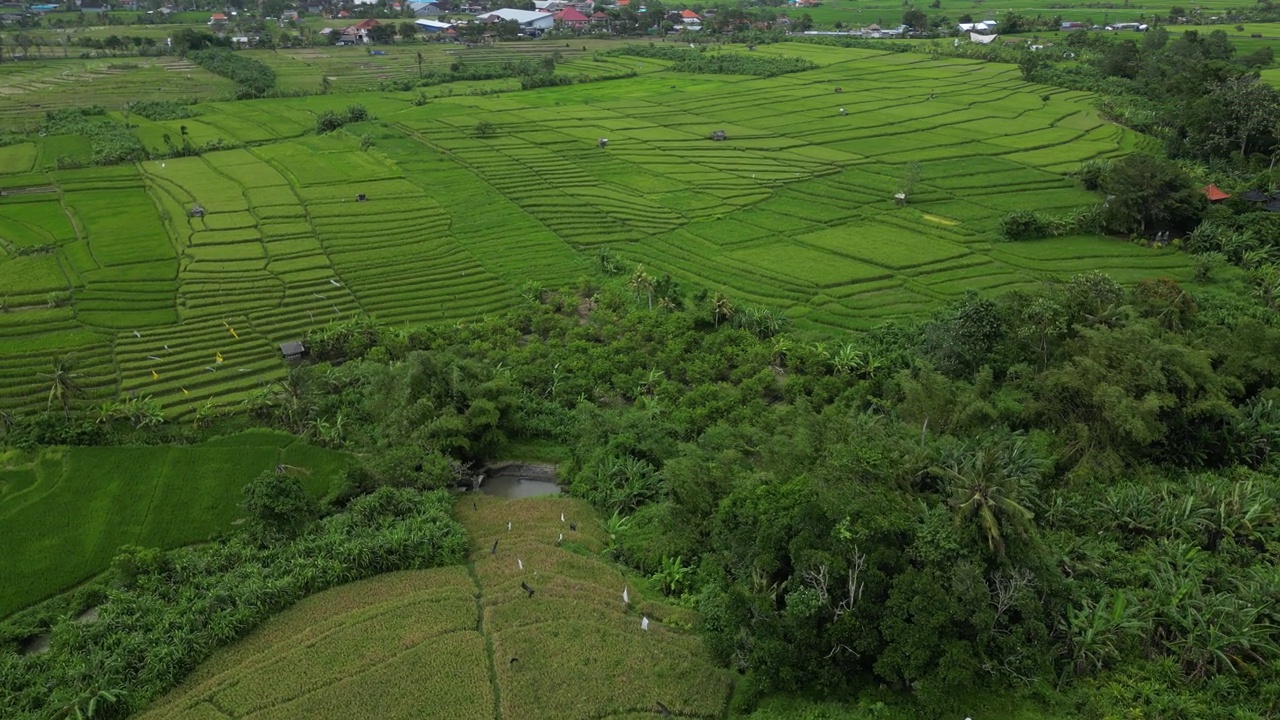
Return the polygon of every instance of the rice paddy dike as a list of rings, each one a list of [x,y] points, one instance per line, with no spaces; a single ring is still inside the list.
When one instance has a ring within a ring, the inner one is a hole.
[[[268,621],[244,640],[216,653],[181,686],[154,704],[139,720],[254,717],[314,719],[359,717],[420,718],[426,707],[430,716],[480,720],[553,717],[568,720],[599,718],[626,720],[660,716],[662,707],[681,717],[723,718],[731,689],[730,673],[711,664],[698,636],[687,629],[694,618],[688,610],[645,598],[634,582],[628,588],[629,606],[621,601],[628,579],[600,554],[607,540],[592,509],[583,501],[555,498],[508,500],[477,494],[460,500],[455,512],[468,531],[473,546],[467,566],[391,573],[316,594]]]
[[[518,92],[470,96],[434,88],[424,104],[415,92],[377,92],[196,104],[193,118],[158,122],[128,117],[143,145],[156,150],[183,136],[196,145],[220,139],[233,148],[186,158],[65,170],[91,152],[87,137],[53,134],[0,148],[0,411],[43,411],[50,391],[39,379],[54,358],[74,353],[82,407],[122,396],[152,397],[171,418],[190,416],[204,403],[233,407],[254,389],[285,375],[278,346],[326,323],[364,313],[392,324],[456,322],[503,311],[521,303],[526,285],[560,286],[596,272],[601,249],[693,288],[724,292],[738,304],[783,308],[799,333],[827,337],[925,313],[969,290],[1002,291],[1098,269],[1125,283],[1153,277],[1190,278],[1186,256],[1095,236],[1005,244],[996,235],[999,218],[1019,208],[1063,213],[1101,201],[1066,175],[1087,159],[1121,156],[1148,147],[1154,141],[1100,119],[1087,94],[1024,83],[1013,66],[885,52],[784,43],[756,51],[811,59],[818,69],[772,78],[674,73],[663,60],[622,56],[601,59],[611,71],[636,70],[637,77]],[[315,117],[358,102],[376,118],[317,136]],[[913,165],[920,177],[905,206],[893,199]],[[76,104],[75,82],[56,90],[64,105]],[[584,54],[565,64],[594,63]],[[718,129],[728,140],[707,140]]]

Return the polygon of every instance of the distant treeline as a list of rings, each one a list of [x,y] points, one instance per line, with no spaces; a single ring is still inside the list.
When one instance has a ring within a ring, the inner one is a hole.
[[[636,76],[634,72],[595,75],[581,74],[575,76],[555,73],[556,64],[553,58],[548,57],[537,63],[525,60],[472,66],[457,61],[447,69],[431,70],[419,76],[386,81],[381,86],[382,90],[402,91],[457,82],[519,78],[522,90]]]
[[[748,75],[760,77],[769,77],[815,69],[819,65],[804,58],[784,56],[756,55],[737,53],[709,53],[705,51],[664,45],[644,45],[630,44],[605,54],[612,55],[625,55],[674,61],[671,70],[690,73]]]
[[[241,87],[237,94],[239,98],[255,97],[265,95],[275,87],[276,75],[270,67],[263,63],[225,48],[211,47],[187,53],[187,58],[213,73],[226,77],[234,81]]]

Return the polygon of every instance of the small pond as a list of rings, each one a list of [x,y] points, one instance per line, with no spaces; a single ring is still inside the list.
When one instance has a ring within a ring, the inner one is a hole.
[[[540,496],[558,495],[562,492],[557,480],[554,465],[549,465],[518,463],[500,463],[487,467],[480,491],[486,494],[509,499],[517,499]]]

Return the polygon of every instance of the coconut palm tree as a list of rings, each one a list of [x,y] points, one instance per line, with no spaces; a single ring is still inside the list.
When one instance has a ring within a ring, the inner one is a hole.
[[[648,300],[648,309],[652,311],[653,307],[655,279],[645,271],[643,265],[637,265],[629,284],[632,291],[639,295],[646,295]]]
[[[717,328],[720,321],[730,319],[735,315],[736,310],[729,298],[722,293],[718,292],[711,298],[711,307],[714,323]]]
[[[1018,438],[1006,443],[986,442],[975,448],[962,446],[954,459],[945,466],[931,468],[931,472],[947,481],[957,522],[976,521],[991,551],[1004,554],[1005,537],[1010,530],[1025,534],[1035,514],[1025,506],[1044,467],[1043,460],[1035,456],[1022,439]]]
[[[56,400],[61,405],[64,413],[64,418],[69,419],[69,410],[72,397],[81,397],[85,393],[78,383],[79,374],[74,372],[75,364],[74,354],[67,354],[53,360],[51,373],[38,373],[39,377],[44,378],[49,384],[49,391],[47,409],[51,409]]]

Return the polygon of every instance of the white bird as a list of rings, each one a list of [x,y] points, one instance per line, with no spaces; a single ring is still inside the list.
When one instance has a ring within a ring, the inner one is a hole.
[[[565,522],[565,517],[563,511],[560,515],[560,520],[562,523]]]
[[[642,616],[641,625],[641,629],[646,632],[649,628],[649,620],[646,616]]]
[[[507,530],[510,531],[512,530],[512,522],[510,521],[508,521],[507,526]]]
[[[518,566],[519,570],[523,570],[523,564],[521,559],[517,559]]]
[[[148,356],[148,359],[158,361],[162,359],[156,356]]]
[[[625,585],[622,594],[622,598],[624,605],[630,605],[628,589]]]
[[[557,545],[563,541],[563,533],[561,532],[558,537],[557,541]]]
[[[313,293],[313,295],[322,299],[327,299],[326,296],[322,295],[318,293]]]
[[[137,338],[141,338],[141,335],[139,331],[135,330],[134,329],[133,333]]]
[[[215,368],[211,366],[206,366],[205,369],[211,372],[216,372]]]
[[[166,167],[166,163],[162,162],[160,166],[161,166],[162,169]]]
[[[252,369],[244,368],[240,368],[239,367],[238,372],[244,373],[242,372],[250,372],[251,370]]]
[[[173,352],[167,344],[165,346],[164,344],[164,349],[168,352]]]
[[[335,279],[330,279],[330,283],[335,286],[337,287],[341,287],[341,283]]]

